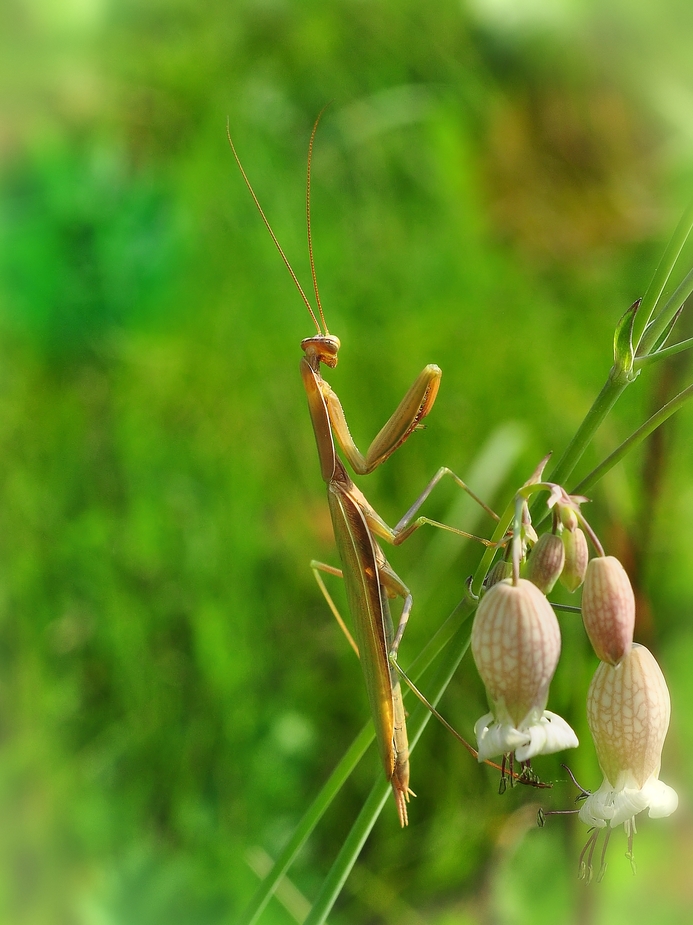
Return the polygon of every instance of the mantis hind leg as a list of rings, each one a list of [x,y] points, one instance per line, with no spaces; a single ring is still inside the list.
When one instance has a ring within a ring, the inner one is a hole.
[[[392,787],[401,826],[406,826],[408,822],[407,803],[413,792],[409,786],[409,749],[406,726],[406,713],[402,699],[402,690],[397,673],[390,665],[389,669],[392,686],[392,702],[393,720],[391,750],[390,755],[392,765],[385,767],[386,775]],[[392,647],[393,628],[386,596],[399,596],[400,591],[407,589],[385,561],[379,563],[378,574],[383,590],[383,614],[387,646]],[[329,607],[348,641],[358,656],[358,648],[324,582],[323,573],[343,578],[343,572],[338,568],[313,560],[310,564],[316,581],[322,592]],[[407,590],[409,602],[407,614],[411,607],[411,596]],[[399,620],[403,631],[406,620]]]
[[[401,597],[404,602],[394,639],[390,629],[388,642],[389,654],[396,655],[409,618],[413,602],[411,592],[385,560],[379,567],[378,571],[380,583],[389,597]],[[326,586],[321,573],[329,574],[343,579],[343,570],[312,559],[310,566],[316,581],[336,621],[356,655],[360,657],[358,647]]]
[[[413,600],[411,592],[391,567],[387,561],[379,565],[379,577],[381,584],[388,596],[393,597],[402,597],[403,605],[394,639],[388,640],[390,657],[396,657],[412,608]]]
[[[325,584],[321,573],[330,574],[343,579],[343,573],[341,569],[313,560],[312,559],[310,566],[317,584],[321,591],[336,621],[356,655],[360,658],[358,648],[337,607]]]

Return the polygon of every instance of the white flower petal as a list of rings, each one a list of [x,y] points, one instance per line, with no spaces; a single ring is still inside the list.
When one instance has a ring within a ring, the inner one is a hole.
[[[670,815],[678,808],[678,796],[675,790],[667,785],[663,782],[653,777],[643,786],[643,791],[647,791],[649,811],[648,815],[653,818],[662,818]]]
[[[602,828],[608,823],[613,828],[632,819],[644,809],[649,808],[649,815],[654,818],[668,816],[676,810],[678,803],[678,797],[675,791],[659,780],[654,774],[642,788],[624,786],[616,791],[606,778],[599,789],[588,797],[579,812],[579,819],[588,825]]]
[[[475,725],[475,732],[478,744],[479,761],[514,751],[517,761],[526,761],[540,754],[550,754],[563,749],[578,746],[578,740],[573,730],[560,716],[549,711],[545,711],[534,721],[519,729],[506,722],[495,722],[493,713],[484,714]]]
[[[529,744],[530,738],[529,733],[519,731],[509,724],[502,724],[494,722],[493,713],[487,713],[479,719],[475,726],[475,733],[478,745],[478,758],[480,762],[490,758],[514,751],[519,746]]]
[[[613,807],[614,791],[605,779],[599,789],[589,795],[583,804],[579,812],[579,819],[590,827],[604,828],[613,815]]]
[[[647,795],[645,794],[643,789],[638,790],[634,789],[626,789],[614,793],[613,806],[613,814],[610,821],[611,828],[614,828],[632,818],[645,809],[648,805]]]
[[[526,730],[530,737],[530,741],[527,745],[517,748],[515,755],[517,760],[525,761],[541,754],[551,754],[569,748],[577,747],[579,743],[576,734],[563,718],[550,711],[544,711],[538,722],[531,725]]]

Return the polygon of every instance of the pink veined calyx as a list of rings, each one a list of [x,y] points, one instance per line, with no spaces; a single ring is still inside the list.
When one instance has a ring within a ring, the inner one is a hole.
[[[577,737],[569,725],[558,715],[546,710],[549,688],[559,658],[561,645],[558,622],[551,606],[538,588],[527,579],[519,579],[515,585],[510,578],[492,585],[482,599],[476,613],[471,640],[472,653],[480,675],[485,684],[491,708],[490,712],[481,717],[475,726],[480,761],[502,754],[512,753],[522,763],[540,754],[548,754],[578,745]]]
[[[657,662],[646,647],[634,643],[629,653],[616,665],[601,662],[589,687],[587,706],[588,720],[604,779],[599,789],[588,796],[579,813],[580,819],[589,825],[599,828],[624,824],[629,835],[634,828],[634,817],[647,808],[651,817],[658,818],[670,815],[678,806],[678,797],[674,790],[659,780],[662,750],[670,719],[670,698],[666,682]]]

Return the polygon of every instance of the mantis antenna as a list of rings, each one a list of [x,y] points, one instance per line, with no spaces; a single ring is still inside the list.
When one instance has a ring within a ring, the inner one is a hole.
[[[311,178],[311,169],[314,141],[317,129],[322,116],[331,103],[331,101],[325,105],[316,118],[311,134],[309,143],[307,165],[306,194],[306,211],[307,233],[310,265],[315,295],[320,317],[325,330],[325,334],[329,334],[323,311],[319,294],[314,259],[311,228],[310,200]]]
[[[320,336],[323,333],[313,309],[271,226],[264,212],[248,178],[237,153],[230,134],[229,121],[227,117],[227,124],[226,128],[228,141],[237,164],[248,189],[267,229],[304,302]],[[325,326],[325,333],[328,333],[321,307],[320,314]],[[317,124],[317,120],[311,138],[311,147]],[[312,250],[311,252],[311,266],[312,264]],[[312,270],[314,278],[316,273]]]

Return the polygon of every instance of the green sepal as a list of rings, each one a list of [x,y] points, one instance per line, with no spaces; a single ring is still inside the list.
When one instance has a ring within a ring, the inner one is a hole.
[[[633,378],[633,369],[635,358],[635,353],[632,340],[633,327],[636,315],[642,299],[638,299],[631,305],[618,322],[614,337],[614,371],[618,374],[624,375],[629,379]]]

